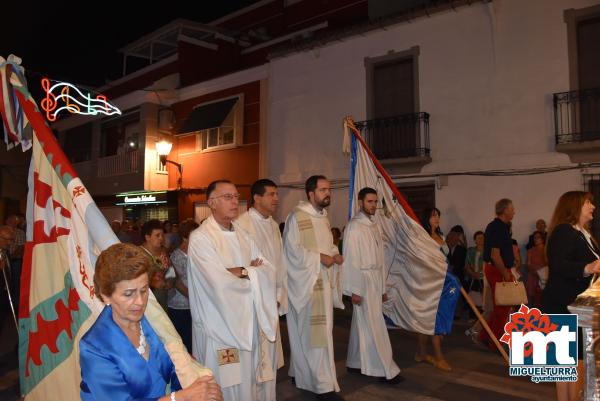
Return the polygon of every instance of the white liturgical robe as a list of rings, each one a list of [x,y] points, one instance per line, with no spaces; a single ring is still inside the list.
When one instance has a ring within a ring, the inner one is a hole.
[[[271,263],[276,269],[276,292],[280,315],[286,314],[288,309],[287,286],[287,275],[283,261],[283,249],[281,236],[278,225],[271,216],[265,218],[254,208],[250,208],[247,212],[243,213],[236,221],[237,225],[248,233],[258,247],[260,251]],[[279,327],[278,325],[277,330],[277,337],[275,343],[268,343],[268,351],[267,360],[271,362],[273,371],[275,371],[284,365],[284,358]],[[263,383],[259,389],[260,398],[265,401],[276,401],[276,381],[272,380]]]
[[[279,304],[279,314],[284,315],[288,312],[287,274],[283,260],[283,248],[281,236],[277,222],[270,216],[266,218],[255,209],[251,207],[247,212],[242,214],[235,222],[248,233],[258,247],[260,251],[271,263],[276,269],[276,279],[277,301]]]
[[[217,382],[221,385],[225,401],[259,401],[257,383],[276,379],[271,365],[263,363],[260,337],[265,336],[271,343],[275,340],[278,318],[275,294],[275,268],[259,251],[253,240],[242,230],[234,227],[234,231],[224,230],[212,216],[190,235],[188,273],[193,331],[193,355],[213,371]],[[234,267],[246,267],[249,279],[239,278],[226,269]],[[250,266],[251,261],[257,258],[263,259],[263,264],[257,267]]]
[[[353,313],[346,365],[351,368],[360,369],[362,374],[390,379],[399,374],[400,370],[393,360],[393,353],[382,310],[382,296],[386,291],[384,260],[384,250],[382,237],[376,222],[362,212],[358,212],[350,221],[345,230],[343,243],[344,265],[343,288],[346,295],[351,296],[355,294],[363,298],[360,305],[353,305]]]
[[[328,268],[320,263],[320,253],[332,256],[340,253],[334,244],[326,211],[318,212],[309,202],[300,202],[294,211],[287,217],[284,234],[284,261],[288,275],[288,290],[290,304],[287,316],[287,325],[291,351],[290,366],[290,375],[295,377],[296,387],[319,394],[339,390],[336,375],[332,334],[333,326],[333,307],[344,309],[341,297],[341,266],[334,265]],[[322,297],[318,301],[323,309],[324,319],[318,319],[323,325],[323,333],[326,337],[324,346],[315,346],[313,339],[316,316],[311,315],[317,299],[312,296],[318,278],[322,278]],[[313,245],[309,246],[303,242],[303,232],[309,232]]]

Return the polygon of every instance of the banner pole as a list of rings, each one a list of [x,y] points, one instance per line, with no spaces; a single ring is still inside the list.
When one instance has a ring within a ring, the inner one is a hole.
[[[6,254],[2,251],[0,251],[0,261],[2,260],[6,260],[5,267],[1,269],[3,274],[4,282],[6,287],[7,293],[8,298],[11,309],[14,322],[17,332],[19,332],[19,329],[17,321],[16,316],[15,310],[11,294],[9,282],[7,278],[5,269],[10,267],[9,259],[8,258]]]
[[[505,360],[508,365],[509,363],[509,358],[505,350],[491,330],[485,319],[481,314],[476,306],[468,294],[461,285],[461,293],[466,301],[470,306],[477,317],[478,320],[482,326],[486,331],[488,335],[492,340],[501,354]]]

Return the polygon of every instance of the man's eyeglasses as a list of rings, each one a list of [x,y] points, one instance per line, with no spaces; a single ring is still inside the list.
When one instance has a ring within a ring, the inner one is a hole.
[[[234,199],[239,199],[240,195],[239,193],[234,194],[230,193],[228,193],[221,195],[212,197],[209,199],[215,199],[222,198],[226,200],[227,201],[231,201]]]

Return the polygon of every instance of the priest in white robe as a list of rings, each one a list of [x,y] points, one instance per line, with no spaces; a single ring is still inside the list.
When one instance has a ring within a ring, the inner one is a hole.
[[[260,251],[276,269],[276,299],[280,316],[286,314],[288,309],[287,280],[287,274],[283,261],[283,249],[281,235],[278,225],[272,217],[277,210],[279,201],[277,184],[268,179],[261,179],[252,184],[250,189],[251,207],[236,220],[237,225],[242,229],[254,240]],[[277,326],[277,336],[275,342],[263,343],[268,349],[267,362],[271,363],[274,372],[284,365],[284,359],[279,326]],[[276,393],[275,380],[270,380],[259,385],[259,399],[266,401],[276,401]],[[263,338],[263,342],[267,339]]]
[[[346,226],[343,243],[344,265],[343,288],[344,293],[352,298],[353,312],[346,364],[349,372],[377,377],[391,384],[399,383],[404,380],[398,367],[393,360],[393,353],[382,310],[382,304],[387,300],[384,261],[384,250],[382,237],[377,223],[372,219],[377,210],[378,196],[374,189],[366,187],[359,191],[358,202],[360,209]]]
[[[344,308],[341,298],[341,267],[343,259],[333,241],[329,222],[325,208],[330,204],[331,190],[329,181],[323,176],[312,176],[306,182],[306,191],[308,202],[301,201],[287,218],[284,233],[284,261],[288,274],[289,311],[287,315],[287,325],[291,351],[290,366],[290,376],[295,378],[296,387],[316,393],[317,399],[328,400],[344,400],[337,394],[340,390],[337,382],[332,335],[333,323],[333,307]]]
[[[188,253],[189,257],[188,272],[190,301],[193,329],[193,355],[213,371],[217,382],[221,385],[224,401],[260,401],[258,387],[263,383],[275,379],[275,373],[270,364],[265,362],[263,357],[268,352],[263,348],[264,343],[275,342],[278,318],[275,289],[275,268],[259,251],[253,240],[232,222],[238,215],[238,191],[230,181],[221,180],[209,184],[207,191],[207,200],[213,214],[203,224],[190,235]]]

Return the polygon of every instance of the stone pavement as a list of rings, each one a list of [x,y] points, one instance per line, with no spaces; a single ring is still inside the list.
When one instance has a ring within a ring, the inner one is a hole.
[[[346,304],[347,309],[343,311],[335,310],[334,341],[336,366],[341,393],[347,401],[402,401],[406,400],[425,401],[459,401],[482,400],[489,401],[528,400],[551,401],[555,399],[554,386],[548,383],[536,384],[525,378],[513,378],[508,375],[508,368],[500,354],[478,348],[463,332],[470,326],[465,320],[455,321],[453,333],[445,338],[442,345],[446,358],[454,370],[448,373],[441,371],[426,363],[417,363],[413,359],[417,341],[414,334],[401,330],[389,330],[390,337],[396,362],[402,370],[402,374],[406,379],[403,383],[393,386],[360,375],[347,373],[345,364],[351,317],[351,305]],[[278,371],[277,397],[278,401],[291,401],[314,400],[314,396],[310,393],[298,389],[291,383],[285,367]],[[287,358],[289,354],[285,325],[282,320],[282,336],[284,340],[284,352]]]

